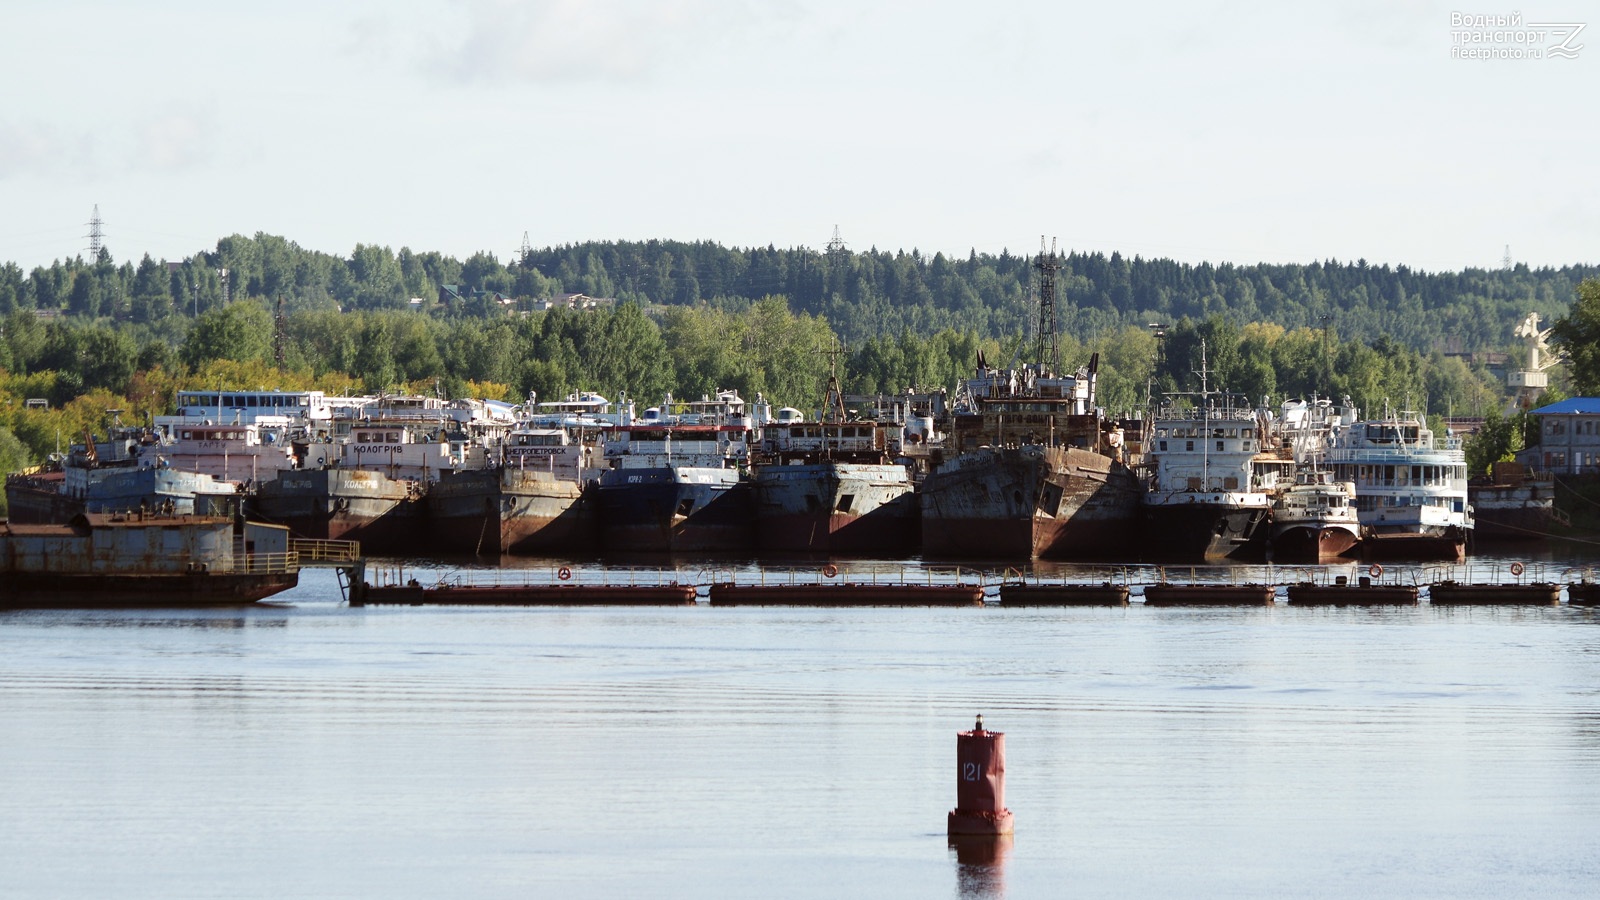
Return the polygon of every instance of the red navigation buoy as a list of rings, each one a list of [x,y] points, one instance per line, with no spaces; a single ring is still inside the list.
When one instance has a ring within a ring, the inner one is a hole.
[[[1004,787],[1004,733],[988,731],[983,728],[983,718],[979,714],[973,731],[957,732],[957,807],[948,814],[948,834],[953,835],[1008,835],[1013,833],[1013,815],[1005,806]]]

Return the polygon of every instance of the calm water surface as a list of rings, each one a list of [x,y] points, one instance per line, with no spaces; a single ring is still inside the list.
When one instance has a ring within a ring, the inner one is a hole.
[[[1213,609],[736,609],[346,608],[331,573],[312,572],[277,605],[240,611],[0,612],[0,896],[9,897],[1261,897],[1594,897],[1600,887],[1600,616],[1580,608]],[[955,801],[955,736],[978,713],[1007,736],[1007,797],[1017,836],[987,855],[948,847],[944,817]],[[1535,560],[1558,577],[1567,562]]]

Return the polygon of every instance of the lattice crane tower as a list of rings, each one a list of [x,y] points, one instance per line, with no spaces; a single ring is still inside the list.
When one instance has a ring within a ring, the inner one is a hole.
[[[1540,329],[1540,315],[1532,311],[1515,330],[1514,335],[1525,340],[1528,352],[1527,367],[1521,370],[1508,373],[1508,384],[1517,391],[1514,400],[1515,408],[1529,409],[1548,386],[1548,377],[1545,370],[1559,362],[1557,357],[1542,358],[1541,353],[1549,349],[1547,341],[1551,329]]]

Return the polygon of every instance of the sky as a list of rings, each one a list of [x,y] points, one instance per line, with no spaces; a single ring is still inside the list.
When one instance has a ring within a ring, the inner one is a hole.
[[[358,244],[514,259],[525,238],[534,248],[595,240],[707,240],[727,246],[824,247],[836,230],[850,249],[1033,253],[1047,239],[1064,249],[1237,264],[1364,260],[1436,271],[1499,267],[1505,253],[1534,267],[1600,262],[1600,116],[1600,7],[1563,0],[1487,6],[1380,0],[1338,3],[1154,2],[783,0],[289,0],[252,4],[167,0],[7,0],[0,36],[0,259],[29,269],[86,252],[95,207],[116,260],[184,259],[232,234],[274,233],[307,248],[348,257]],[[1461,48],[1524,52],[1524,58],[1461,59]],[[1461,16],[1516,16],[1515,27],[1486,27]],[[1525,56],[1563,43],[1575,54]]]

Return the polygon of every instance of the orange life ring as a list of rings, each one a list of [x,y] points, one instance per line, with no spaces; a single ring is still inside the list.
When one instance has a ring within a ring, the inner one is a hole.
[[[558,571],[557,576],[560,580],[565,581],[570,580],[572,573],[570,568],[563,566]]]
[[[1510,566],[1510,572],[1513,576],[1520,577],[1525,571],[1523,564],[1519,562],[1513,562]]]
[[[831,564],[828,564],[823,567],[821,571],[824,576],[830,578],[837,576],[838,572],[837,567]]]
[[[1374,562],[1369,568],[1368,572],[1371,577],[1378,578],[1382,576],[1383,572],[1382,566]]]

